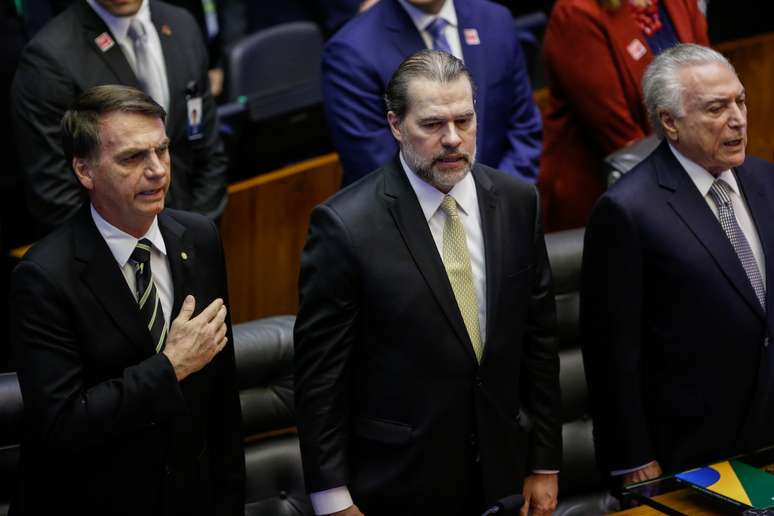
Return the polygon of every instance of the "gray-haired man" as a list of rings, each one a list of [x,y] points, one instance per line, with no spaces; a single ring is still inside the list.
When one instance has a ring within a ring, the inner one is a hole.
[[[768,342],[774,328],[767,280],[774,272],[774,165],[745,155],[747,120],[745,91],[728,60],[713,50],[695,45],[679,45],[657,56],[643,78],[644,98],[655,130],[663,139],[659,147],[599,200],[588,226],[584,254],[582,321],[585,338],[584,353],[593,407],[597,450],[602,465],[628,482],[644,480],[774,442],[774,356]]]

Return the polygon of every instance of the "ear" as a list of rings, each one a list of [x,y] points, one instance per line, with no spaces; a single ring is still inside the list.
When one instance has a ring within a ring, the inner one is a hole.
[[[676,120],[669,112],[665,111],[659,111],[659,119],[664,133],[667,138],[672,142],[679,142],[679,132],[676,124]]]
[[[400,119],[397,114],[390,110],[387,115],[388,122],[391,131],[394,137],[398,142],[402,142],[402,136],[400,128]]]
[[[77,178],[84,188],[90,191],[94,188],[94,167],[90,160],[83,158],[74,157],[72,161],[72,167]]]

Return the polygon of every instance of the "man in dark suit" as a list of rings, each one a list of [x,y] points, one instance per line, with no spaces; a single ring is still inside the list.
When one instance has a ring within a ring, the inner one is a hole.
[[[14,128],[26,181],[30,212],[46,227],[56,226],[74,214],[85,200],[84,195],[64,160],[60,142],[59,120],[78,94],[95,85],[120,84],[143,88],[168,111],[167,130],[170,138],[174,179],[166,201],[170,207],[198,212],[214,220],[222,213],[226,202],[226,159],[217,130],[215,107],[209,88],[207,73],[207,51],[198,27],[192,17],[183,10],[155,0],[79,0],[43,28],[24,50],[13,86]],[[188,129],[190,109],[200,104],[201,130],[193,135]]]
[[[584,350],[594,418],[597,451],[602,466],[628,483],[695,466],[774,442],[774,356],[769,342],[773,329],[771,283],[774,265],[774,165],[745,155],[747,137],[745,91],[728,61],[714,50],[695,45],[680,45],[659,55],[647,69],[643,82],[644,97],[654,129],[664,139],[657,149],[602,197],[595,208],[587,230],[583,264],[582,307]]]
[[[22,448],[20,490],[12,505],[12,514],[235,515],[244,513],[244,460],[233,348],[225,304],[227,298],[224,259],[215,224],[198,214],[163,209],[170,180],[169,138],[165,134],[163,109],[139,90],[121,86],[102,86],[86,91],[65,115],[62,126],[65,153],[90,200],[67,223],[35,245],[14,272],[12,280],[12,340],[16,347],[19,379],[24,400],[26,432]]]
[[[300,308],[296,324],[296,404],[305,477],[317,514],[418,514],[477,515],[500,498],[522,492],[536,514],[549,514],[557,497],[556,474],[561,458],[557,351],[554,338],[555,310],[536,188],[476,162],[476,120],[470,75],[462,62],[445,52],[424,50],[405,60],[387,86],[388,123],[401,152],[379,170],[320,205],[313,213],[300,276]]]
[[[404,59],[423,48],[446,50],[464,61],[477,84],[476,107],[478,122],[478,161],[534,183],[536,179],[541,145],[541,118],[533,99],[529,79],[510,13],[503,7],[485,0],[382,0],[348,23],[325,45],[322,66],[324,103],[333,140],[341,158],[344,170],[344,184],[348,184],[376,169],[391,158],[397,149],[383,115],[383,96],[387,83],[397,67]]]

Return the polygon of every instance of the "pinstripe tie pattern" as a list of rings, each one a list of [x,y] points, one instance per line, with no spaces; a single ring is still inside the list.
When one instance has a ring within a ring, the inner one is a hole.
[[[130,257],[135,267],[136,285],[138,307],[150,333],[153,340],[156,352],[161,351],[165,342],[167,327],[162,307],[152,275],[150,261],[151,248],[152,244],[148,239],[140,239]]]
[[[465,231],[457,210],[457,204],[453,197],[446,195],[440,206],[447,216],[443,231],[443,248],[442,257],[447,274],[477,359],[480,363],[483,351],[478,315],[478,304],[475,291],[471,264]]]
[[[718,218],[723,229],[731,242],[762,307],[766,310],[765,289],[760,272],[748,241],[737,222],[732,205],[729,185],[721,179],[716,179],[709,192],[718,209]]]

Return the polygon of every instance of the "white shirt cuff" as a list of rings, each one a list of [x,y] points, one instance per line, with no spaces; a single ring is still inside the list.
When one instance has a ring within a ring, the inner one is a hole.
[[[617,470],[611,472],[611,476],[620,476],[636,471],[643,469],[648,466],[657,462],[654,460],[642,465],[634,468]]]
[[[535,469],[537,470],[533,470],[532,473],[537,474],[558,474],[559,472],[559,470],[541,470]]]
[[[315,515],[325,515],[337,512],[348,508],[353,505],[351,496],[346,485],[318,492],[313,492],[309,494]]]

